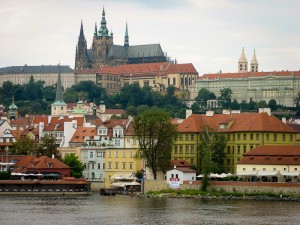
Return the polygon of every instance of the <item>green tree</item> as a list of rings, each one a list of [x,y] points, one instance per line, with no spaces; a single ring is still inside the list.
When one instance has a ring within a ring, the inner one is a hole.
[[[231,105],[232,91],[230,88],[225,88],[220,90],[220,95],[218,99],[219,99],[221,106],[222,104],[223,109],[227,109],[230,108]]]
[[[256,103],[256,108],[264,108],[268,107],[268,106],[265,100],[262,100]]]
[[[42,139],[42,143],[38,146],[36,154],[38,156],[46,156],[51,157],[54,155],[55,158],[61,158],[61,156],[58,150],[57,151],[56,138],[52,135],[45,135]]]
[[[268,103],[268,107],[271,108],[272,111],[275,111],[278,107],[277,103],[275,99],[270,99]]]
[[[36,149],[36,143],[32,139],[27,136],[22,136],[21,138],[12,144],[11,154],[16,155],[35,155]]]
[[[238,110],[240,107],[238,102],[235,98],[231,104],[231,109],[236,110]]]
[[[63,162],[67,165],[71,167],[71,172],[70,170],[71,176],[72,176],[76,178],[80,178],[82,177],[82,173],[84,169],[84,165],[83,164],[74,153],[70,153],[72,154],[66,154],[64,157]]]
[[[216,99],[216,97],[214,93],[204,88],[201,88],[198,93],[197,97],[195,99],[200,107],[206,107],[207,105],[207,100],[211,100]]]
[[[133,123],[134,131],[135,138],[138,140],[140,148],[139,149],[136,157],[147,161],[147,165],[151,170],[155,179],[157,179],[157,172],[160,171],[166,172],[170,165],[170,162],[172,147],[174,140],[177,135],[176,127],[171,123],[171,119],[169,115],[166,111],[159,109],[155,109],[151,108],[136,117]]]
[[[223,164],[225,156],[224,150],[226,146],[226,139],[224,134],[219,132],[217,132],[212,128],[208,126],[204,126],[202,131],[200,135],[201,139],[200,148],[201,170],[202,175],[203,174],[202,190],[205,191],[207,190],[208,182],[208,175],[211,173],[220,173],[224,172]]]

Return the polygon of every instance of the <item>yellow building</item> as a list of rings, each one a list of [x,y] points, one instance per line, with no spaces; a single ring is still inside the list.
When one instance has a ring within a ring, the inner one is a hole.
[[[172,159],[182,159],[191,163],[200,168],[199,148],[201,131],[203,127],[208,126],[212,127],[216,132],[221,132],[225,135],[227,140],[226,147],[224,150],[225,156],[224,163],[224,167],[227,172],[235,173],[237,164],[244,153],[248,152],[258,146],[263,145],[296,145],[296,131],[272,115],[265,113],[254,113],[232,114],[215,114],[212,112],[207,112],[206,115],[194,114],[183,121],[178,127],[179,137],[175,142],[172,154]]]

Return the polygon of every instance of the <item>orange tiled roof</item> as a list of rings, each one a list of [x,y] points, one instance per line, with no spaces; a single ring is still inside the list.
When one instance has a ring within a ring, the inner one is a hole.
[[[50,158],[46,156],[42,156],[38,158],[36,157],[27,165],[27,169],[33,168],[38,169],[42,169],[49,168],[49,164],[51,164],[51,168],[57,169],[70,168],[70,167],[61,161],[55,158]]]
[[[85,141],[85,137],[90,137],[91,141],[97,134],[97,130],[96,127],[78,127],[76,131],[70,141],[72,143],[84,143]]]
[[[176,168],[183,167],[192,167],[192,164],[184,160],[171,160],[171,164],[173,167],[176,166]]]
[[[167,72],[168,74],[173,73],[194,73],[192,74],[196,73],[198,74],[197,70],[195,68],[192,63],[189,63],[185,64],[170,64],[169,69],[168,67]]]
[[[260,131],[279,132],[286,132],[295,133],[296,131],[292,128],[287,125],[273,115],[270,116],[266,113],[243,113],[241,114],[215,114],[212,116],[207,116],[203,114],[193,114],[177,126],[178,132],[183,132],[196,133],[201,132],[203,127],[208,126],[213,127],[216,131],[225,132],[256,132]],[[228,124],[228,128],[221,129],[219,124]]]
[[[48,124],[48,120],[49,116],[47,115],[37,115],[33,117],[32,125],[33,124],[39,124],[40,122],[44,123],[44,127],[45,126]]]
[[[204,75],[199,77],[198,79],[202,80],[206,80],[206,79],[210,80],[221,79],[230,79],[228,78],[235,79],[248,78],[252,77],[256,77],[273,76],[300,76],[300,71],[275,71],[273,72],[255,72],[237,73],[224,73],[208,74],[204,74]]]
[[[44,129],[44,131],[64,131],[64,122],[70,122],[74,120],[75,120],[77,121],[77,125],[78,127],[82,127],[84,123],[84,117],[52,117],[50,122]]]
[[[125,114],[125,110],[121,109],[106,109],[106,111],[102,114],[112,114],[116,115],[117,114]]]
[[[283,146],[267,145],[263,145],[257,147],[249,152],[244,154],[238,164],[251,164],[272,165],[300,165],[300,146]]]

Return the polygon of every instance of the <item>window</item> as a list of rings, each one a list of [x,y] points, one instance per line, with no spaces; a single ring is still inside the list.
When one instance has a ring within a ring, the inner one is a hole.
[[[263,171],[266,171],[266,168],[263,168]]]
[[[297,171],[297,168],[294,168],[294,171]]]
[[[273,171],[276,171],[276,168],[273,168]]]
[[[293,135],[290,135],[290,141],[293,141]]]
[[[253,171],[256,171],[256,168],[253,168]]]
[[[230,134],[227,134],[227,140],[230,141]]]
[[[189,146],[185,146],[185,153],[188,154],[189,154]]]
[[[130,163],[129,165],[129,169],[133,169],[133,163]]]
[[[178,146],[175,146],[174,149],[174,154],[178,154]]]
[[[194,141],[194,134],[192,134],[191,137],[191,141]]]
[[[250,140],[253,140],[253,136],[255,135],[251,134],[250,135]]]
[[[183,146],[181,144],[179,153],[182,154],[183,154]]]
[[[244,145],[243,148],[243,152],[246,153],[246,145]]]
[[[119,164],[117,163],[115,163],[115,169],[119,169]]]
[[[102,164],[98,163],[98,169],[101,169],[101,165]]]
[[[193,166],[194,164],[194,159],[190,159],[190,162]]]
[[[118,151],[116,151],[115,154],[115,158],[118,158]]]
[[[269,141],[269,134],[266,134],[266,140]]]
[[[284,171],[288,170],[286,169],[288,168],[284,168]]]
[[[259,134],[256,134],[256,140],[259,140]]]
[[[250,145],[250,150],[254,149],[253,148],[253,145]]]
[[[105,163],[103,163],[103,170],[105,170]]]
[[[111,164],[112,163],[108,163],[108,169],[112,169]]]
[[[277,134],[274,134],[274,141],[277,141]]]
[[[237,140],[241,140],[241,135],[239,134],[237,134]]]
[[[116,146],[120,146],[120,140],[115,140],[115,144]]]
[[[102,152],[97,152],[97,157],[102,157]]]
[[[230,165],[230,159],[227,159],[227,164]]]
[[[194,146],[193,145],[189,148],[191,148],[190,151],[191,154],[194,154]]]
[[[178,174],[176,174],[176,178],[178,178]]]
[[[247,134],[243,134],[243,140],[247,140]]]
[[[94,169],[94,164],[96,163],[92,163],[92,169]]]
[[[126,169],[126,163],[122,163],[122,169]]]
[[[133,145],[136,145],[136,139],[133,139]]]
[[[227,146],[227,154],[230,154],[230,146]]]
[[[111,158],[112,157],[112,153],[113,152],[109,151],[109,156],[107,156]]]
[[[126,156],[126,151],[123,151],[122,157],[125,158]]]
[[[93,158],[93,152],[91,150],[90,154],[90,158]]]
[[[237,153],[240,154],[240,146],[237,146]]]
[[[131,150],[130,152],[130,158],[134,157],[133,156],[133,152]]]
[[[285,141],[286,141],[286,135],[284,133],[282,136],[282,140]]]
[[[181,133],[180,137],[180,141],[183,141],[183,135]]]
[[[246,171],[246,168],[243,168],[243,171]]]
[[[188,141],[189,141],[189,135],[187,133],[185,136],[185,140]]]

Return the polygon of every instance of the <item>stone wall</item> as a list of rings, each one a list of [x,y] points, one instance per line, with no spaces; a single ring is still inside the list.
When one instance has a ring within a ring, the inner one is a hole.
[[[104,183],[102,182],[93,182],[93,181],[89,183],[91,184],[90,187],[92,192],[100,192],[100,189],[103,188],[104,188]]]
[[[285,194],[289,194],[300,195],[300,183],[279,183],[249,182],[245,182],[225,181],[212,181],[211,183],[210,181],[209,189],[214,189],[220,191],[230,192],[261,193],[266,193]],[[197,181],[194,182],[183,182],[185,183],[180,186],[181,189],[191,189],[198,190],[201,186],[201,182]]]
[[[147,193],[149,191],[158,191],[164,189],[168,189],[168,186],[166,180],[145,180],[144,191],[144,193]]]

